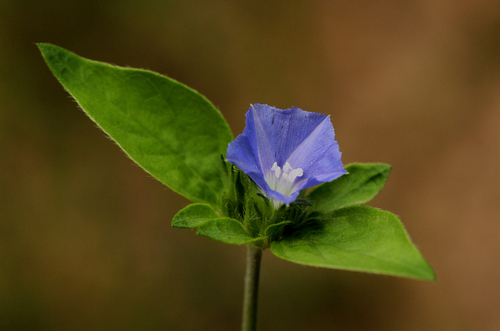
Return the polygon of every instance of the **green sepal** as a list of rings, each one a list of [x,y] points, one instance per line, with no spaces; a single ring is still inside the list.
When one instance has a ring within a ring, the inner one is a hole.
[[[312,204],[310,211],[317,211],[327,213],[345,207],[363,204],[371,200],[380,192],[386,181],[392,168],[390,165],[381,163],[370,163],[366,164],[356,163],[351,163],[344,168],[349,172],[334,181],[321,184],[311,191],[307,197]]]
[[[277,256],[288,261],[311,266],[358,271],[428,280],[436,280],[435,273],[431,266],[426,262],[419,251],[412,243],[400,220],[393,213],[366,206],[355,206],[340,209],[328,214],[322,214],[322,221],[290,233],[286,233],[284,239],[271,243],[271,251]]]
[[[195,204],[191,204],[179,211],[174,217],[171,224],[173,227],[182,228],[195,228],[209,220],[219,218],[220,216],[210,205],[206,204],[197,203]]]
[[[220,202],[221,186],[219,160],[221,154],[225,154],[228,143],[234,139],[228,125],[218,110],[204,97],[192,89],[176,81],[153,72],[142,70],[116,67],[104,63],[88,60],[61,48],[50,44],[37,44],[47,64],[55,76],[63,86],[75,99],[89,117],[105,132],[138,164],[153,176],[173,190],[194,202],[204,202],[215,206]]]
[[[262,242],[264,238],[255,238],[251,237],[239,221],[229,218],[220,218],[216,219],[210,220],[198,226],[197,234],[211,239],[230,244],[242,245],[242,244]]]

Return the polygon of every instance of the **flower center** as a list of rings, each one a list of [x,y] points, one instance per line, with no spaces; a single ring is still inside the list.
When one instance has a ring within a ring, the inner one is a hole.
[[[269,172],[266,174],[265,179],[268,184],[272,190],[276,191],[286,196],[290,196],[291,194],[295,192],[295,187],[294,183],[296,178],[303,176],[303,169],[299,168],[293,169],[289,162],[286,162],[283,168],[279,167],[275,161]]]

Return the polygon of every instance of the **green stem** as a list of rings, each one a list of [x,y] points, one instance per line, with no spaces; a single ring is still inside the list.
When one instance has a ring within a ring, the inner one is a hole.
[[[262,249],[251,244],[247,244],[247,263],[245,279],[245,285],[243,307],[243,314],[242,331],[256,331],[257,322],[257,303],[260,265],[262,254]]]

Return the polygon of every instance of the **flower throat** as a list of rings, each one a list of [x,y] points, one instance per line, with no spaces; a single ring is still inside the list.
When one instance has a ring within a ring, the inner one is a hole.
[[[283,168],[279,167],[275,161],[269,172],[265,175],[265,180],[272,190],[276,191],[286,196],[290,196],[291,194],[295,192],[295,187],[294,183],[296,178],[303,176],[303,169],[299,168],[293,169],[289,162],[286,162]]]

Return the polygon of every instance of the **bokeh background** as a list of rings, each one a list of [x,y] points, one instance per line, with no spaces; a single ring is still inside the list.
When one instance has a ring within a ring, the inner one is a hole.
[[[205,95],[221,110],[236,136],[244,129],[244,114],[251,103],[265,103],[285,109],[293,105],[312,112],[330,113],[345,162],[386,162],[395,167],[381,194],[369,204],[399,214],[416,245],[438,273],[437,283],[299,266],[279,259],[266,250],[262,264],[259,322],[260,330],[500,330],[500,1],[492,0],[271,1],[129,0],[0,0],[0,330],[239,330],[246,248],[218,243],[195,235],[194,231],[170,228],[171,217],[189,202],[168,189],[139,168],[82,113],[45,66],[34,42],[51,42],[89,58],[119,65],[153,70],[183,82]]]

